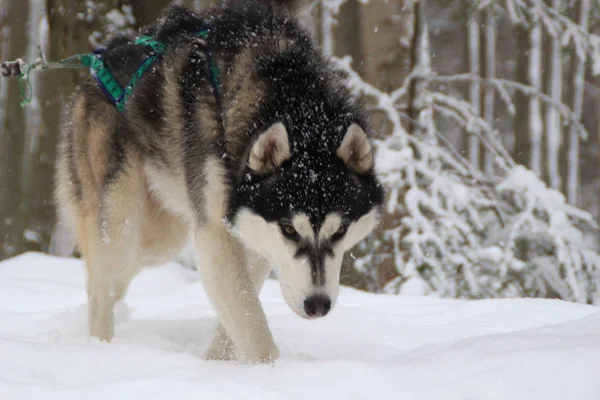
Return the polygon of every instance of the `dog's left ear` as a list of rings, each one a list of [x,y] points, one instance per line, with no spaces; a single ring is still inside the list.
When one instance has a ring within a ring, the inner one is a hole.
[[[359,125],[353,123],[348,129],[337,151],[337,155],[341,158],[348,167],[358,173],[363,173],[369,170],[374,166],[372,148],[364,131]]]
[[[249,157],[248,166],[253,172],[263,174],[272,172],[290,158],[290,149],[287,131],[284,125],[280,122],[274,124],[270,127],[258,137],[252,146]]]

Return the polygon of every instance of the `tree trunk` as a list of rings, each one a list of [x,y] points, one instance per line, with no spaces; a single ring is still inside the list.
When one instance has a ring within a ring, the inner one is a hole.
[[[334,55],[334,41],[333,30],[334,18],[332,10],[329,7],[325,6],[326,0],[323,0],[322,3],[320,21],[320,35],[321,51],[326,55]]]
[[[22,151],[23,156],[21,174],[21,211],[20,220],[24,223],[22,234],[24,241],[20,251],[47,251],[54,219],[52,195],[55,144],[58,133],[58,128],[49,123],[46,108],[48,98],[46,93],[53,93],[56,89],[55,83],[50,75],[34,73],[30,76],[32,100],[30,104],[24,109],[25,113],[26,129],[25,142]],[[45,50],[48,57],[47,28],[47,21],[45,5],[45,0],[30,0],[29,19],[29,39],[27,55],[27,60],[35,60],[39,47]]]
[[[572,123],[569,135],[568,169],[567,176],[567,195],[569,203],[576,206],[578,201],[580,152],[579,133]],[[573,82],[574,94],[572,106],[573,112],[579,121],[582,115],[583,109],[585,74],[585,66],[584,61],[574,55],[573,59],[575,64]],[[590,11],[590,0],[581,0],[580,5],[579,24],[585,33],[588,29],[588,23]]]
[[[364,77],[367,82],[385,91],[392,90],[399,87],[409,74],[415,57],[412,53],[419,36],[414,36],[414,32],[420,32],[419,15],[415,15],[415,10],[419,9],[421,3],[410,0],[373,0],[361,6],[361,18],[360,33],[362,41],[361,46],[364,58]]]
[[[334,52],[337,57],[350,56],[352,59],[352,68],[358,73],[362,75],[363,71],[363,49],[361,39],[361,21],[360,12],[361,8],[358,0],[347,0],[341,7],[337,15],[337,23],[334,27],[333,31],[333,35],[335,46]]]
[[[24,113],[19,104],[21,100],[20,96],[19,81],[16,79],[0,78],[3,107],[0,132],[0,259],[8,258],[19,253],[23,245],[24,223],[20,217],[21,211],[21,172],[23,155],[22,151],[25,141],[25,134]],[[27,46],[26,26],[28,13],[28,3],[3,0],[1,9],[5,16],[2,29],[3,35],[2,52],[5,59],[12,60],[20,57],[24,57]]]
[[[528,100],[527,96],[519,91],[516,91],[514,97],[515,109],[514,126],[515,142],[513,150],[513,157],[517,163],[524,165],[528,165],[530,158],[530,142],[527,122],[529,119]],[[529,37],[527,29],[523,26],[517,25],[515,27],[516,47],[516,67],[515,80],[526,85],[528,81],[528,61],[527,53],[529,45]]]
[[[467,24],[468,71],[471,74],[476,77],[481,77],[480,68],[481,59],[480,50],[480,18],[479,11],[472,9]],[[477,79],[473,79],[470,84],[469,91],[469,100],[476,114],[480,116],[481,110],[481,87],[480,83]],[[470,163],[478,169],[480,165],[480,140],[474,135],[470,133],[468,141],[468,152]]]
[[[496,75],[496,28],[495,17],[491,7],[487,7],[485,14],[485,52],[485,77],[492,80]],[[492,129],[494,126],[494,115],[495,89],[489,85],[485,89],[483,102],[484,108],[484,118]],[[482,151],[484,154],[484,169],[487,174],[493,174],[494,170],[494,164],[493,154],[482,147]]]
[[[418,1],[413,3],[413,29],[411,41],[410,56],[410,65],[411,71],[415,70],[419,64],[421,38],[424,31],[422,20],[422,3]],[[408,132],[413,135],[417,129],[413,122],[419,118],[419,106],[417,105],[418,93],[418,83],[417,79],[413,78],[410,83],[407,99],[407,103],[408,115],[410,119],[408,123]]]
[[[547,168],[550,186],[555,189],[560,190],[562,184],[560,170],[560,151],[562,144],[562,135],[561,116],[556,107],[550,106],[546,109]],[[562,48],[560,38],[554,36],[551,40],[550,64],[551,68],[548,77],[548,81],[549,95],[554,103],[562,103]],[[562,0],[552,0],[552,8],[558,13],[560,13]]]
[[[422,3],[409,0],[374,0],[359,6],[360,20],[360,27],[347,26],[343,29],[349,31],[356,29],[360,36],[360,51],[362,55],[362,62],[354,62],[353,67],[362,72],[363,79],[370,84],[384,91],[390,91],[400,87],[418,61],[418,46],[421,29],[420,19]],[[366,253],[375,254],[372,262],[378,266],[372,268],[375,272],[373,278],[379,288],[399,274],[393,258],[384,256],[393,246],[392,241],[381,236],[385,229],[398,224],[401,217],[396,214],[386,214],[382,219],[380,226],[363,248],[359,246],[351,251],[359,257]],[[385,126],[385,117],[375,114],[372,119],[372,125],[380,135],[391,134],[391,124]],[[406,101],[406,112],[409,116],[416,117],[418,113],[415,103],[416,87],[411,85]],[[345,257],[344,282],[360,280],[357,275],[363,278],[361,285],[368,281],[362,274],[350,274],[349,264],[353,262],[351,257]],[[340,35],[336,35],[335,53],[341,55],[347,38],[342,36],[340,28]],[[384,243],[378,249],[374,249],[375,236]],[[350,23],[352,20],[340,20],[339,26]],[[411,132],[411,125],[406,123],[407,131]],[[357,2],[353,0],[350,4]]]
[[[540,102],[538,96],[531,96],[529,100],[529,115],[530,146],[531,152],[529,166],[539,177],[542,173],[543,123]],[[529,84],[536,89],[538,93],[542,93],[542,64],[543,60],[542,53],[542,31],[538,20],[534,20],[529,36],[530,42],[529,69]]]
[[[157,17],[167,6],[173,2],[172,0],[154,0],[150,1],[146,0],[129,0],[129,4],[131,5],[133,14],[136,20],[136,28],[141,28],[154,22]],[[211,0],[187,0],[178,2],[182,5],[196,10],[197,12],[199,7],[205,6],[206,4],[211,2]]]
[[[38,234],[42,240],[41,250],[48,251],[52,247],[54,254],[69,255],[62,252],[55,252],[60,230],[70,228],[62,225],[60,220],[57,224],[53,199],[54,175],[54,166],[61,121],[65,106],[80,79],[88,71],[80,70],[57,70],[39,74],[39,100],[42,105],[39,130],[40,134],[39,147],[32,153],[30,167],[31,173],[27,176],[29,192],[28,197],[30,213],[29,224]],[[48,41],[49,49],[46,56],[49,60],[60,60],[78,53],[85,53],[90,50],[89,35],[93,30],[102,30],[98,20],[87,21],[78,17],[89,11],[86,6],[75,0],[45,0],[49,34]],[[72,249],[75,238],[71,235],[67,238],[73,242],[67,245]],[[99,6],[103,3],[96,0],[95,5]],[[53,240],[51,235],[57,235]]]

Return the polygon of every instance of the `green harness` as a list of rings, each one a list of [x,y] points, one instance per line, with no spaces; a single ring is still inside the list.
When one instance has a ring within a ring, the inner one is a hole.
[[[148,69],[168,47],[164,44],[149,36],[140,36],[135,41],[136,44],[147,46],[152,49],[152,53],[148,55],[132,76],[124,89],[118,82],[105,64],[101,53],[82,54],[71,57],[60,62],[71,66],[74,62],[78,62],[83,66],[89,67],[92,75],[96,80],[105,94],[120,112],[124,110],[127,100],[140,80]],[[207,57],[209,70],[211,77],[211,81],[218,107],[220,108],[220,72],[214,61],[209,47],[207,45]],[[207,40],[209,33],[209,28],[205,28],[195,33],[194,36]]]

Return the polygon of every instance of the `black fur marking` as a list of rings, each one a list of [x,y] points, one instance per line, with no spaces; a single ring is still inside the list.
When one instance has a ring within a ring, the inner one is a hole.
[[[128,143],[133,139],[133,134],[128,124],[126,119],[119,115],[114,119],[113,115],[107,112],[107,103],[112,105],[98,86],[93,82],[88,81],[82,85],[82,91],[87,93],[86,114],[88,118],[96,118],[103,121],[108,128],[106,133],[110,136],[106,139],[109,145],[107,157],[108,161],[106,174],[103,178],[103,185],[107,186],[114,182],[118,177],[119,173],[124,169],[126,156],[126,150]],[[88,152],[87,144],[81,151]],[[90,155],[85,153],[84,157],[90,159]],[[73,146],[72,140],[70,140],[69,146]],[[86,138],[86,141],[90,139]]]
[[[157,130],[164,130],[164,120],[162,117],[164,114],[164,105],[161,96],[161,91],[156,89],[162,87],[165,81],[162,65],[157,61],[155,65],[148,70],[143,78],[139,81],[138,88],[133,95],[136,100],[130,107],[131,111],[136,114],[135,117],[143,120]]]
[[[191,199],[202,199],[206,181],[205,172],[203,168],[204,163],[209,155],[221,152],[222,145],[220,140],[211,143],[205,139],[202,133],[210,133],[206,127],[202,126],[201,118],[197,115],[199,103],[210,105],[215,120],[221,121],[220,108],[216,100],[211,81],[210,71],[208,65],[211,58],[207,57],[202,62],[198,62],[201,58],[198,54],[199,49],[194,48],[193,44],[198,42],[197,38],[191,38],[191,51],[181,74],[180,87],[180,95],[182,99],[184,129],[183,134],[183,162],[186,175],[187,189]],[[202,214],[202,205],[199,201],[194,204],[196,216],[201,220],[205,220],[206,216]],[[221,137],[225,134],[220,131],[217,136]],[[222,123],[218,122],[217,126],[222,127]],[[197,28],[195,24],[190,25]]]
[[[119,119],[116,124],[115,129],[116,133],[111,136],[111,150],[108,161],[108,169],[105,178],[104,186],[107,186],[116,181],[120,172],[124,169],[126,160],[126,150],[125,152],[127,137],[129,136],[123,120]]]
[[[322,286],[326,284],[325,263],[325,258],[335,256],[331,247],[328,243],[320,243],[317,248],[315,245],[308,242],[303,242],[298,248],[294,256],[296,258],[308,258],[311,271],[311,280],[315,286]]]
[[[74,143],[74,134],[71,126],[68,126],[66,133],[66,157],[68,168],[68,175],[70,179],[74,192],[76,201],[81,201],[82,195],[82,188],[81,181],[78,175],[76,166],[75,166]]]

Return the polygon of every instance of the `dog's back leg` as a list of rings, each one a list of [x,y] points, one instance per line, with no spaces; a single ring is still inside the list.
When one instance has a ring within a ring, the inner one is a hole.
[[[88,212],[79,220],[78,233],[81,250],[86,263],[88,278],[87,285],[90,335],[105,340],[110,340],[114,335],[113,309],[116,302],[122,298],[130,282],[139,270],[140,258],[141,231],[147,194],[139,162],[130,159],[114,181],[106,185],[98,206],[83,207]]]
[[[113,106],[104,100],[104,94],[88,87],[79,93],[74,102],[60,140],[57,160],[56,197],[57,204],[73,222],[79,247],[87,268],[87,283],[90,335],[109,341],[114,334],[113,307],[116,301],[123,297],[129,283],[138,271],[141,263],[142,234],[150,206],[146,177],[143,171],[141,158],[134,147],[123,141],[127,134],[124,130],[122,116]]]

